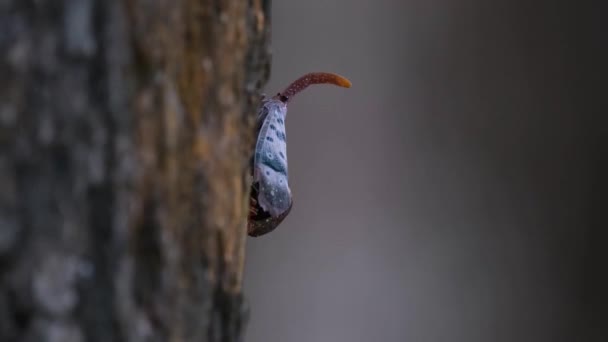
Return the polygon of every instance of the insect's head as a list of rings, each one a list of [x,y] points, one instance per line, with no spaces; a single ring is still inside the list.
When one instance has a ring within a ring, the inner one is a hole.
[[[274,98],[279,100],[284,103],[288,103],[294,96],[312,84],[331,84],[347,88],[351,88],[351,82],[346,78],[336,74],[330,73],[318,72],[316,73],[309,73],[299,78],[293,82],[281,92],[277,94]]]

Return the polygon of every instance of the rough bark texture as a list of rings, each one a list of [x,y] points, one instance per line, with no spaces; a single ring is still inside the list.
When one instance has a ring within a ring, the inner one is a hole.
[[[268,0],[235,1],[187,0],[68,0],[58,1],[0,0],[0,277],[0,341],[241,341],[246,316],[241,289],[249,185],[248,172],[258,91],[268,77]]]

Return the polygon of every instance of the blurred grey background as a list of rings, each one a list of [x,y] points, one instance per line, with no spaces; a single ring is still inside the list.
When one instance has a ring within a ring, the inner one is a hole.
[[[353,83],[352,89],[315,85],[299,95],[290,104],[287,123],[290,181],[295,200],[293,210],[281,227],[270,235],[248,240],[245,291],[252,315],[245,339],[250,342],[359,341],[608,341],[606,198],[606,152],[600,144],[606,136],[606,86],[598,65],[606,63],[605,12],[595,8],[549,1],[523,2],[512,1],[286,0],[273,2],[273,66],[267,94],[274,94],[306,71],[333,71],[348,77]]]

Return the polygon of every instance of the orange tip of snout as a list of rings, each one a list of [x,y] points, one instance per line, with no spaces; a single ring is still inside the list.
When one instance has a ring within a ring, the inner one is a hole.
[[[344,77],[339,75],[336,75],[336,84],[339,86],[347,88],[350,88],[352,85],[351,81]]]

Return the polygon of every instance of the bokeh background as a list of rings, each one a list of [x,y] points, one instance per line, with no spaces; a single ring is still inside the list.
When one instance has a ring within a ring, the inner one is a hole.
[[[250,342],[369,341],[608,341],[606,198],[606,152],[601,145],[606,136],[606,87],[600,65],[606,61],[605,10],[552,1],[515,1],[286,0],[273,2],[272,32],[273,62],[267,93],[274,94],[306,71],[333,71],[351,78],[353,89],[324,86],[311,87],[291,102],[287,122],[290,181],[295,200],[293,211],[277,231],[248,241],[245,289],[251,316],[245,339]]]

